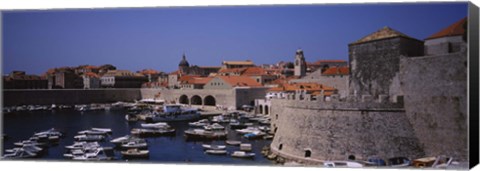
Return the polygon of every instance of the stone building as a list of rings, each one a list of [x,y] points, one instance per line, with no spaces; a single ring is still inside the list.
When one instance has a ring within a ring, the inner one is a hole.
[[[350,75],[349,69],[348,66],[339,67],[333,66],[329,68],[324,69],[326,70],[318,69],[314,72],[308,74],[302,78],[289,80],[289,83],[314,83],[321,84],[335,88],[338,92],[338,93],[341,98],[345,98],[348,94],[349,75]]]
[[[3,88],[6,89],[47,89],[48,82],[46,78],[44,77],[39,76],[35,75],[28,75],[23,71],[14,71],[7,76],[3,76]]]
[[[305,76],[306,74],[307,64],[306,66],[305,58],[303,52],[303,50],[299,49],[296,52],[294,64],[294,76],[301,77]]]
[[[83,88],[83,79],[77,74],[75,72],[72,68],[64,67],[66,68],[61,68],[55,69],[54,73],[51,75],[49,75],[49,82],[54,82],[48,84],[53,86],[48,88],[59,89],[79,89]]]
[[[143,75],[138,73],[134,73],[127,70],[110,70],[105,73],[105,74],[101,76],[101,86],[105,88],[139,88],[143,85],[142,84],[148,81],[146,77]]]
[[[168,87],[171,88],[180,88],[180,82],[179,78],[185,75],[193,75],[205,77],[208,76],[213,73],[217,73],[220,69],[220,67],[204,66],[205,67],[197,66],[190,66],[190,65],[186,59],[185,53],[184,55],[183,53],[182,59],[179,64],[178,66],[178,70],[170,73],[168,75]]]
[[[398,79],[397,73],[399,72],[399,62],[401,56],[410,57],[423,55],[423,42],[392,29],[388,27],[385,27],[377,31],[354,42],[349,44],[349,59],[350,69],[349,92],[358,97],[365,95],[372,95],[374,98],[381,94],[388,95],[392,97],[400,95],[402,92],[395,92],[399,87],[394,86]]]
[[[249,67],[253,67],[256,65],[253,62],[249,60],[244,60],[246,61],[223,61],[222,63],[222,67],[220,68],[225,69],[240,68]]]
[[[437,55],[450,53],[459,52],[464,45],[462,44],[464,43],[463,36],[465,32],[467,18],[464,18],[451,25],[432,35],[425,39],[425,55]]]
[[[83,73],[82,76],[84,89],[89,89],[100,88],[101,86],[100,76],[97,74],[93,72],[85,72],[87,73]]]

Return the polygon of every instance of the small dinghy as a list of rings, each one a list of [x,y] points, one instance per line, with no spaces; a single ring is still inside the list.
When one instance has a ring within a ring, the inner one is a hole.
[[[229,145],[232,145],[237,146],[241,144],[241,141],[229,140],[228,139],[225,143]]]
[[[205,149],[210,150],[223,150],[227,147],[224,145],[216,145],[204,144],[201,146]]]
[[[121,151],[122,156],[125,158],[142,158],[149,157],[149,151],[147,150],[131,149],[125,151]]]
[[[225,150],[206,150],[205,153],[208,154],[219,155],[223,155],[227,154],[227,151]]]
[[[253,158],[255,155],[255,153],[249,153],[242,151],[234,151],[231,156],[233,157],[244,158]]]

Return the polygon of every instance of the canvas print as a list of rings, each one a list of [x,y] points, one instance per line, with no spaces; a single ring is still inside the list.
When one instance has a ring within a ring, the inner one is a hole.
[[[2,10],[2,70],[3,74],[2,135],[2,160],[31,160],[81,162],[156,163],[285,166],[371,168],[400,168],[469,169],[467,93],[469,2],[445,2],[441,3],[375,4],[223,6],[43,10]]]

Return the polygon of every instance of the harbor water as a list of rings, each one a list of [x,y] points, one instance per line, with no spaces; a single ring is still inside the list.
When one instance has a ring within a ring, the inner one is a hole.
[[[131,128],[140,128],[143,121],[133,122],[128,122],[125,120],[126,110],[104,111],[105,110],[90,111],[62,110],[52,111],[32,111],[14,112],[4,115],[3,126],[4,133],[8,136],[3,143],[3,153],[7,149],[14,148],[14,142],[16,142],[29,139],[34,133],[54,128],[63,132],[65,136],[61,138],[58,144],[49,146],[46,153],[34,160],[71,161],[63,156],[66,151],[65,146],[74,144],[74,136],[80,131],[89,129],[93,127],[102,128],[111,128],[113,133],[107,137],[105,141],[99,143],[103,146],[113,147],[114,145],[108,141],[112,139],[130,134]],[[227,140],[237,140],[252,144],[252,152],[256,153],[253,159],[234,158],[229,155],[235,151],[239,150],[239,146],[233,146],[227,145],[228,155],[215,155],[205,154],[202,144],[225,144],[225,140],[187,141],[184,135],[184,131],[190,128],[187,122],[173,122],[169,125],[176,129],[175,135],[167,136],[147,137],[148,149],[150,152],[149,158],[124,160],[119,150],[114,150],[115,160],[112,162],[147,162],[151,163],[210,164],[245,165],[274,165],[274,163],[263,156],[261,153],[262,148],[270,144],[271,140],[258,139],[256,140],[249,140],[234,131],[230,131],[228,124],[224,125],[229,132]]]

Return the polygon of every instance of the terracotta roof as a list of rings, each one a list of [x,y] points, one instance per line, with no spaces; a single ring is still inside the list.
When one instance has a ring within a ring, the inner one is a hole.
[[[184,75],[182,76],[177,80],[180,82],[186,82],[195,77],[201,77],[197,75]]]
[[[87,66],[83,66],[83,68],[88,69],[96,69],[99,67],[91,65],[85,65]]]
[[[83,74],[88,77],[99,78],[99,77],[96,73],[90,72],[85,73]]]
[[[134,73],[130,71],[126,70],[109,70],[102,76],[113,76],[117,77],[126,76],[141,77],[145,77],[142,74]]]
[[[233,65],[254,65],[252,61],[248,60],[244,61],[223,61],[222,64]]]
[[[243,72],[246,68],[225,68],[221,69],[217,72],[220,73],[237,73],[242,74]]]
[[[240,87],[259,87],[263,86],[261,84],[257,82],[253,79],[249,77],[243,76],[216,76],[219,78],[223,80],[232,86],[235,87],[239,86]]]
[[[323,72],[322,71],[322,75],[349,75],[349,67],[345,66],[343,67],[331,67],[327,69]]]
[[[199,68],[210,69],[219,69],[222,67],[218,66],[199,66]]]
[[[426,40],[430,39],[434,39],[438,38],[445,37],[453,36],[462,35],[465,33],[465,29],[463,27],[464,23],[468,20],[467,19],[466,17],[462,19],[445,28],[438,32],[432,35],[425,39]]]
[[[204,85],[209,82],[209,81],[213,79],[212,77],[194,77],[190,79],[185,83],[190,84],[197,84]]]
[[[151,74],[150,75],[154,74],[158,74],[159,72],[155,70],[151,69],[145,69],[141,71],[138,72],[145,75]]]
[[[312,93],[316,91],[319,91],[324,90],[324,92],[328,91],[332,91],[336,90],[335,88],[327,86],[321,85],[323,84],[311,83],[295,83],[291,84],[282,84],[281,86],[272,88],[267,91],[284,91],[291,92],[299,90],[305,90],[310,93]]]
[[[401,37],[407,38],[414,39],[404,34],[389,27],[386,26],[381,29],[362,38],[350,44],[359,44],[377,40],[386,39],[388,38]]]
[[[258,67],[250,67],[246,68],[242,74],[244,76],[252,76],[265,75],[269,75],[266,71],[265,69]]]

